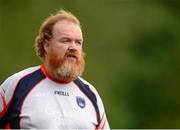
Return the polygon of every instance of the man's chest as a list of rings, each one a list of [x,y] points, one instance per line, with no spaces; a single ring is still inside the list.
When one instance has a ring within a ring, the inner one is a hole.
[[[96,114],[95,110],[91,102],[84,93],[82,93],[76,86],[66,87],[50,86],[43,84],[45,85],[41,85],[34,87],[28,94],[25,99],[21,108],[21,112],[20,117],[21,118],[20,123],[21,128],[60,128],[58,129],[66,128],[64,129],[73,128],[95,128],[96,122],[97,124]]]

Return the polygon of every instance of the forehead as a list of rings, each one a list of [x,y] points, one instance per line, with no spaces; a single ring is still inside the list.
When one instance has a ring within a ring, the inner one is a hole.
[[[61,20],[63,21],[58,21],[58,22],[54,24],[53,29],[53,35],[56,36],[69,36],[69,37],[82,39],[83,35],[82,37],[82,32],[80,26],[76,24],[71,21],[65,20]]]

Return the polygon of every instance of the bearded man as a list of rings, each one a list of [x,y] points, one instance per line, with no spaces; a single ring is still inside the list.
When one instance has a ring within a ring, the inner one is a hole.
[[[50,16],[42,23],[35,44],[35,49],[38,56],[42,60],[43,64],[39,66],[29,68],[19,72],[11,76],[4,81],[0,88],[0,128],[30,129],[110,129],[109,126],[101,99],[95,88],[89,83],[80,77],[83,72],[85,64],[84,57],[84,53],[82,48],[83,42],[83,37],[79,20],[70,12],[63,10],[61,10]]]

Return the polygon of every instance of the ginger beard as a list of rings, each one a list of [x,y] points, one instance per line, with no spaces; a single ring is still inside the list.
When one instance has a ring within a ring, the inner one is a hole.
[[[55,53],[53,52],[55,51],[51,50],[49,52],[49,63],[51,67],[51,68],[56,76],[59,80],[68,80],[66,81],[74,80],[79,76],[81,76],[84,70],[85,63],[84,58],[84,52],[82,51],[80,55],[79,57],[79,55],[76,51],[72,50],[67,50],[63,58],[62,58]],[[77,58],[75,60],[77,61],[72,61],[68,59],[69,57],[73,57]]]

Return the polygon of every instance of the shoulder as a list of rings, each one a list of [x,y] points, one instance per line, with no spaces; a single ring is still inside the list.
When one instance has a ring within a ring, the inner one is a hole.
[[[0,105],[0,116],[2,116],[6,111],[9,105],[7,104],[10,104],[11,100],[16,89],[16,87],[21,79],[27,75],[32,73],[39,69],[40,67],[41,66],[37,66],[35,67],[31,67],[21,71],[12,75],[5,80],[0,87],[0,101],[4,101],[3,102],[3,105]],[[2,104],[1,102],[0,103]]]
[[[2,85],[3,87],[4,85],[3,84],[6,84],[8,82],[12,82],[10,83],[18,81],[25,76],[39,69],[41,67],[39,66],[34,66],[36,67],[31,67],[23,70],[14,74],[7,78]]]
[[[103,106],[102,100],[100,95],[99,94],[99,93],[95,87],[90,83],[81,77],[78,78],[85,84],[88,85],[90,90],[93,92],[97,99],[97,103],[100,107]]]
[[[85,84],[88,85],[92,92],[97,96],[99,96],[99,95],[95,87],[90,83],[86,80],[81,77],[77,77]]]
[[[41,68],[39,67],[41,66],[36,66],[34,67],[30,67],[16,73],[9,77],[19,77],[20,78],[29,74]]]
[[[21,79],[25,76],[39,69],[40,67],[41,66],[37,66],[35,67],[31,67],[16,73],[7,78],[2,84],[1,86],[4,92],[11,94],[14,90],[16,86],[20,79]]]

